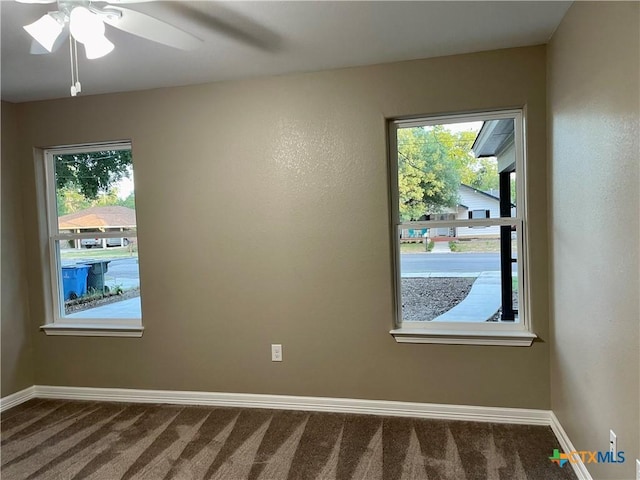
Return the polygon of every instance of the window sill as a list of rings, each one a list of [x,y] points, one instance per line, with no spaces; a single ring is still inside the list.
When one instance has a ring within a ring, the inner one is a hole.
[[[111,325],[105,324],[104,325],[98,324],[86,325],[88,324],[54,324],[53,323],[43,325],[39,328],[48,335],[55,336],[82,336],[105,337],[142,337],[144,327],[140,326]]]
[[[440,330],[440,331],[411,328],[400,328],[389,331],[398,343],[444,344],[461,345],[480,345],[509,346],[530,347],[537,336],[534,333],[526,331],[450,331]]]

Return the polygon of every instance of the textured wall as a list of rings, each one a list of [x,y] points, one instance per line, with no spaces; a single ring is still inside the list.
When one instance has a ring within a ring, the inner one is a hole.
[[[1,379],[0,396],[4,397],[34,384],[33,350],[27,298],[28,294],[21,194],[21,166],[17,160],[16,151],[18,131],[17,113],[14,105],[3,102],[1,106],[1,196],[1,360]]]
[[[634,459],[640,456],[639,339],[640,316],[639,305],[639,191],[640,42],[639,3],[575,2],[554,36],[549,48],[550,182],[552,302],[552,407],[577,448],[584,450],[607,450],[610,428],[618,435],[618,448],[626,452],[627,460],[623,465],[588,465],[595,478],[620,479],[634,478]]]
[[[549,408],[549,395],[546,198],[546,128],[545,47],[533,47],[342,70],[103,96],[90,96],[20,105],[24,119],[23,168],[31,170],[31,147],[131,138],[136,172],[144,337],[138,339],[47,337],[37,333],[37,384],[291,394],[520,407]],[[388,333],[393,324],[392,268],[387,190],[386,117],[524,106],[528,113],[529,187],[531,191],[532,298],[534,327],[543,340],[530,348],[397,344]],[[45,321],[39,262],[31,260],[33,324]],[[38,252],[35,194],[31,191],[27,225],[30,259]],[[284,344],[284,363],[270,363],[270,343]]]

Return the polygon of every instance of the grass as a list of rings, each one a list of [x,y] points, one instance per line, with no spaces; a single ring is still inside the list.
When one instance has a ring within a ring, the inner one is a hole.
[[[479,240],[457,241],[448,242],[452,252],[460,252],[464,253],[468,252],[485,253],[500,253],[500,242],[497,238],[493,240]]]
[[[427,250],[424,243],[400,243],[400,253],[423,253],[427,252]],[[434,247],[430,244],[431,249]],[[431,244],[434,242],[430,242]]]
[[[130,253],[129,247],[112,247],[110,248],[73,249],[63,249],[60,251],[62,260],[73,260],[96,259],[132,258],[137,258],[138,256],[137,248],[134,247]]]
[[[452,252],[471,253],[500,253],[500,240],[498,239],[485,240],[479,239],[474,239],[470,240],[461,240],[448,242]],[[512,252],[516,255],[517,251],[516,243],[514,240],[512,248]]]

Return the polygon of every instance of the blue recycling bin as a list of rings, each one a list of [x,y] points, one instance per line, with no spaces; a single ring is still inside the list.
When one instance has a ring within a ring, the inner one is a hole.
[[[90,266],[86,265],[75,265],[71,266],[62,266],[62,274],[64,301],[74,299],[86,294],[87,288],[87,278]]]

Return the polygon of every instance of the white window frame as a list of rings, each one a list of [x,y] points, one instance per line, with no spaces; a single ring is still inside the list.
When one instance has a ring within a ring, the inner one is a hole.
[[[529,314],[529,303],[528,234],[526,218],[527,207],[525,141],[525,126],[523,109],[511,109],[464,114],[457,114],[393,119],[388,122],[388,131],[391,213],[391,226],[394,259],[395,327],[389,332],[398,343],[470,344],[478,345],[530,346],[537,336],[532,332]],[[401,222],[399,211],[398,163],[397,131],[401,128],[406,128],[466,122],[506,119],[514,118],[514,138],[516,158],[516,186],[518,205],[516,216],[487,219],[466,219]],[[518,293],[519,303],[518,322],[416,322],[402,321],[400,242],[400,233],[402,229],[505,226],[503,225],[515,225],[517,234],[518,268]]]
[[[46,230],[47,246],[47,260],[44,266],[48,273],[48,288],[51,300],[51,307],[47,309],[50,313],[46,323],[40,327],[47,335],[84,336],[141,337],[144,329],[142,325],[142,318],[103,319],[99,318],[68,318],[62,315],[62,311],[64,304],[63,298],[61,259],[59,253],[58,242],[91,238],[122,238],[123,232],[59,233],[55,173],[55,156],[64,154],[98,152],[108,150],[131,150],[132,146],[130,141],[113,142],[97,144],[68,146],[45,149],[42,153],[41,159],[43,163],[42,170],[44,174],[44,207],[46,218],[43,226]],[[131,233],[137,236],[137,229]]]

